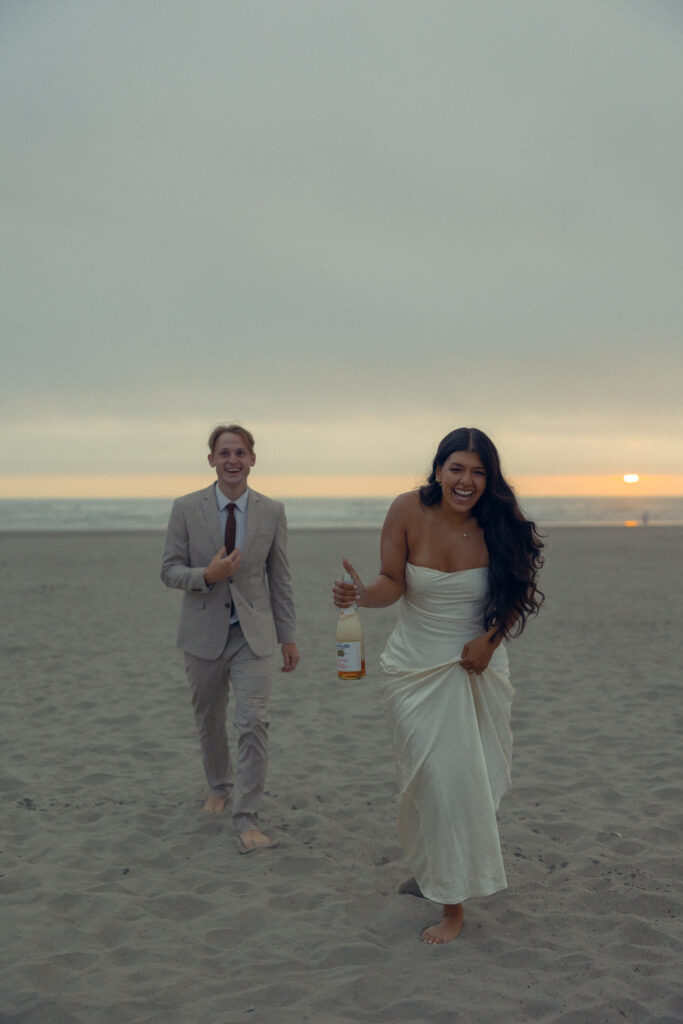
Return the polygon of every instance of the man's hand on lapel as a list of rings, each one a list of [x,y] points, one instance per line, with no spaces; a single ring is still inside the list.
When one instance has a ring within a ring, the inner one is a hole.
[[[207,586],[228,578],[238,569],[241,561],[241,552],[236,548],[229,554],[226,553],[226,548],[222,547],[212,559],[208,566],[204,571],[204,576]]]

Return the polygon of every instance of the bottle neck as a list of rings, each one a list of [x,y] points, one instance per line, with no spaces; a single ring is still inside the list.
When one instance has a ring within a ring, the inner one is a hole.
[[[355,602],[350,606],[340,610],[340,618],[344,618],[356,614],[358,610],[356,603]],[[343,578],[343,583],[353,583],[353,578],[349,572],[345,571]]]

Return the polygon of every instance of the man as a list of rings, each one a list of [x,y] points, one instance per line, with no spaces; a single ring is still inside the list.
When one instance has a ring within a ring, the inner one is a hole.
[[[211,791],[203,809],[211,813],[222,813],[233,788],[233,773],[226,732],[226,706],[230,687],[234,698],[234,722],[238,735],[233,818],[241,853],[277,845],[259,830],[258,812],[267,768],[267,706],[272,684],[272,657],[276,639],[281,645],[284,672],[293,671],[300,660],[295,641],[295,613],[286,551],[287,529],[283,505],[248,488],[247,479],[255,463],[254,438],[244,427],[233,424],[214,428],[209,439],[209,465],[215,469],[217,481],[202,490],[181,497],[174,502],[167,531],[161,575],[165,585],[184,590],[177,643],[184,653],[207,781]]]

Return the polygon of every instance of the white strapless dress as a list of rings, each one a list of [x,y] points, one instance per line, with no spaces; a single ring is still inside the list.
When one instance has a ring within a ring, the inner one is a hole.
[[[471,676],[459,665],[463,645],[483,632],[483,610],[487,600],[488,574],[486,567],[449,573],[407,563],[406,586],[397,621],[381,657],[384,705],[390,725],[399,775],[398,836],[405,855],[425,896],[435,902],[453,904],[504,889],[506,882],[496,818],[497,807],[510,782],[512,743],[510,718],[513,689],[509,680],[507,651],[502,643],[495,651],[487,669],[479,676]]]

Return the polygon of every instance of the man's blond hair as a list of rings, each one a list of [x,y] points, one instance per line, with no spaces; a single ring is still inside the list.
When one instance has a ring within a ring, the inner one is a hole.
[[[250,431],[238,424],[231,424],[229,425],[219,425],[214,428],[211,433],[208,440],[208,445],[211,452],[213,454],[217,442],[220,435],[227,432],[237,434],[241,437],[253,456],[255,444],[254,438]]]

